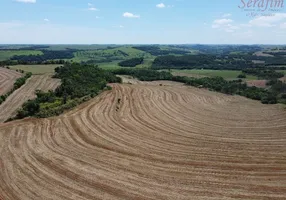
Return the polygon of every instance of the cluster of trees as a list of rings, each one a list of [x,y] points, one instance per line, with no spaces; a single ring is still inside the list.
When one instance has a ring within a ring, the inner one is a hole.
[[[273,57],[261,56],[252,56],[253,61],[254,60],[258,60],[263,61],[265,62],[265,66],[278,65],[285,65],[286,61],[286,57],[284,56],[278,55]]]
[[[248,61],[241,59],[228,58],[228,57],[224,58],[220,56],[211,55],[203,54],[198,54],[200,55],[196,55],[174,56],[160,56],[155,59],[152,66],[153,69],[195,69],[199,68],[210,69],[219,69],[240,70],[246,68],[252,67],[254,65],[252,61]]]
[[[9,96],[16,90],[25,84],[28,78],[30,78],[32,75],[32,73],[28,72],[30,73],[26,73],[23,77],[18,78],[15,82],[13,87],[7,94],[3,95],[0,96],[0,104],[2,104],[7,98]]]
[[[45,65],[54,64],[64,64],[69,62],[64,60],[60,59],[62,60],[54,60],[40,61],[34,62],[36,61],[31,62],[21,61],[12,60],[0,61],[0,67],[2,66],[17,65],[19,64],[24,65],[28,64],[29,65],[34,65],[41,64]]]
[[[252,69],[246,69],[242,70],[243,73],[257,76],[260,79],[264,79],[268,80],[281,78],[285,76],[284,75],[282,72],[278,72],[274,70]]]
[[[43,55],[17,55],[13,56],[10,60],[15,60],[19,63],[21,64],[34,63],[42,63],[46,61],[53,60],[67,59],[71,59],[75,56],[74,55],[75,50],[56,51],[51,51],[43,50]]]
[[[191,53],[189,52],[191,51],[180,49],[170,48],[165,50],[164,48],[164,50],[159,47],[161,46],[151,45],[145,45],[143,46],[135,46],[132,48],[137,49],[143,51],[144,51],[151,54],[152,55],[157,56],[173,54],[178,54],[183,55]]]
[[[41,91],[36,91],[37,98],[29,101],[24,104],[21,110],[18,111],[16,118],[18,119],[23,118],[29,116],[44,117],[48,117],[62,113],[64,110],[69,109],[97,95],[103,90],[108,88],[107,83],[121,82],[121,79],[110,72],[99,68],[98,66],[92,65],[82,65],[78,63],[68,63],[63,66],[55,68],[55,78],[61,78],[61,85],[54,91],[50,91],[46,93]]]
[[[129,59],[118,63],[119,66],[126,67],[136,67],[138,65],[142,64],[144,60],[143,58],[131,58],[133,59]]]

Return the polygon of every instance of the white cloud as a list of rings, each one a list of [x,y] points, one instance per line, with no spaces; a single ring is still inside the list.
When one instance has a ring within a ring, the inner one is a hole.
[[[232,23],[234,21],[230,19],[216,19],[218,20],[214,20],[214,24],[220,25]]]
[[[46,18],[46,19],[43,20],[46,22],[50,22],[50,20]]]
[[[165,8],[166,7],[164,3],[159,3],[161,4],[157,4],[156,7],[159,8]]]
[[[93,11],[98,11],[98,9],[94,7],[90,7],[89,9],[88,7],[88,10]]]
[[[228,25],[229,24],[233,22],[233,20],[229,19],[218,19],[214,20],[214,21],[212,25],[212,28],[217,29],[217,28],[221,28]]]
[[[88,4],[88,8],[89,6],[88,10],[93,11],[98,11],[98,10],[93,4],[89,3]]]
[[[229,17],[233,14],[227,13],[222,16],[224,18]]]
[[[36,3],[36,0],[16,0],[17,2],[26,3]]]
[[[124,14],[123,12],[123,17],[130,18],[140,18],[140,15],[135,15],[131,13],[127,12],[125,12]]]
[[[240,28],[239,27],[239,26],[232,25],[233,21],[232,19],[228,19],[224,18],[225,19],[218,19],[214,20],[213,25],[212,23],[212,28],[217,29],[223,30],[229,33],[231,33]]]

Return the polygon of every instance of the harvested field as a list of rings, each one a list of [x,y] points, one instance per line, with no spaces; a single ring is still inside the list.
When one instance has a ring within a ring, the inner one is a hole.
[[[15,81],[22,76],[22,74],[13,70],[5,69],[7,68],[0,67],[0,96],[7,93],[8,92],[12,89]]]
[[[266,83],[267,85],[267,80],[251,80],[253,81],[248,81],[246,82],[249,87],[256,86],[254,87],[262,88],[266,88],[267,87]]]
[[[12,93],[6,100],[5,102],[0,105],[0,123],[5,121],[16,114],[16,112],[27,100],[35,98],[35,91],[39,89],[45,91],[52,90],[56,88],[60,83],[60,79],[53,79],[48,75],[40,75],[38,76],[32,76],[29,80],[28,78],[27,83],[17,90]]]
[[[241,97],[229,96],[200,89],[179,85],[159,86],[151,84],[139,85],[123,85],[113,84],[113,91],[108,91],[62,116],[48,119],[28,119],[0,125],[0,200],[31,200],[48,199],[52,200],[135,199],[165,200],[184,199],[206,200],[261,199],[282,200],[286,199],[286,112],[278,105],[266,105]]]
[[[261,51],[257,52],[253,54],[257,56],[268,57],[275,57],[273,55],[265,53]]]

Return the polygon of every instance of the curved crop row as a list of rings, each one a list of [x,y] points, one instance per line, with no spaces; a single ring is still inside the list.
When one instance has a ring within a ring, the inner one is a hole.
[[[113,90],[105,92],[94,99],[61,116],[48,119],[28,119],[0,125],[0,200],[29,200],[48,199],[52,200],[115,199],[154,199],[196,199],[200,200],[219,199],[274,199],[281,200],[286,198],[286,123],[286,112],[277,105],[266,105],[241,97],[229,96],[200,89],[178,85],[159,84],[159,81],[154,84],[138,85],[127,85],[112,84]]]

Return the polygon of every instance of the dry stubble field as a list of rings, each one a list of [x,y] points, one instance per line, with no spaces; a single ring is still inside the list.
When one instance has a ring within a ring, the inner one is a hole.
[[[94,99],[59,117],[44,119],[28,119],[0,125],[0,200],[54,200],[134,199],[166,200],[183,199],[206,200],[257,199],[286,200],[286,112],[278,105],[265,106],[257,102],[240,97],[230,96],[167,82],[163,82],[163,86],[158,86],[159,81],[152,84],[124,85],[114,84],[113,90],[104,93]]]
[[[50,75],[34,75],[29,79],[27,80],[26,84],[21,87],[12,93],[0,106],[0,123],[5,121],[16,114],[17,111],[27,100],[35,98],[35,91],[39,89],[45,91],[52,90],[56,88],[60,83],[60,79],[52,79]]]
[[[22,76],[22,74],[13,70],[10,70],[3,67],[0,67],[0,96],[5,94],[10,91],[13,87],[13,85],[16,80]]]

